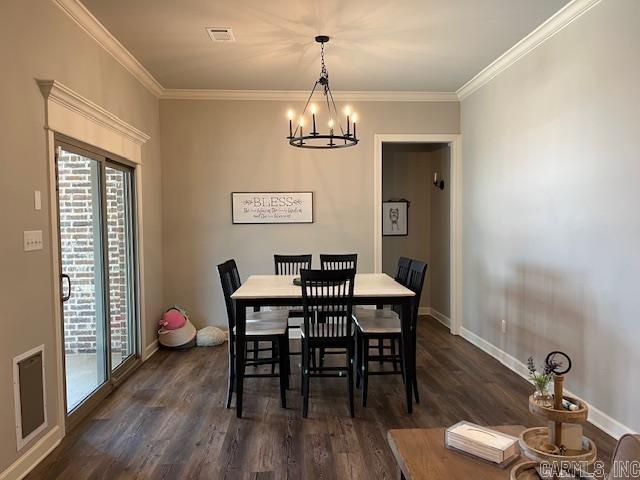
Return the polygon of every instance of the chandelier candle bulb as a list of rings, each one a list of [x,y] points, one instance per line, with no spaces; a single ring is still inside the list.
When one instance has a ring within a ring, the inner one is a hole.
[[[351,110],[350,106],[347,105],[344,110],[344,112],[346,116],[346,121],[347,131],[346,136],[349,137],[350,135],[350,120]]]
[[[356,139],[356,125],[358,118],[357,114],[355,112],[352,114],[353,130],[353,138]]]
[[[312,104],[310,109],[312,114],[312,118],[313,130],[311,134],[315,136],[316,135],[318,135],[318,133],[316,129],[316,113],[317,109],[315,104]]]
[[[289,110],[287,116],[288,116],[289,124],[289,138],[291,139],[293,136],[292,121],[294,117],[294,114],[292,110]]]
[[[303,129],[304,121],[304,117],[301,117],[299,121],[300,135],[300,145],[304,144],[303,143],[303,138],[302,140],[303,134]]]
[[[334,146],[333,138],[334,134],[334,123],[333,119],[330,119],[328,123],[329,128],[330,140],[329,145],[330,147]]]

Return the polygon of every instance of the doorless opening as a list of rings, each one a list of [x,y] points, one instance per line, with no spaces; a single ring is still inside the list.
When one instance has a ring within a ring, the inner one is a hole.
[[[391,276],[395,275],[396,265],[400,256],[422,261],[428,264],[427,274],[419,303],[421,315],[430,315],[449,327],[450,309],[450,225],[449,210],[450,146],[445,143],[418,143],[384,142],[383,147],[382,199],[383,203],[382,271]]]
[[[460,334],[461,324],[461,305],[460,284],[461,272],[460,185],[461,180],[460,157],[460,135],[456,134],[375,134],[374,139],[374,180],[373,222],[374,228],[373,235],[374,267],[375,272],[383,272],[383,246],[382,242],[383,230],[383,198],[383,145],[397,143],[428,144],[445,144],[450,148],[449,178],[444,189],[449,191],[449,318],[438,318],[444,323],[448,323],[452,334]],[[427,188],[435,188],[430,183]]]

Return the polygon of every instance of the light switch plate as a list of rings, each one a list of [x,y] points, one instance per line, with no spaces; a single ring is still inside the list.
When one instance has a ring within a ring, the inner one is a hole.
[[[43,241],[42,230],[36,230],[34,231],[24,231],[24,252],[30,251],[41,250],[43,249]]]
[[[35,210],[39,211],[42,207],[41,198],[41,191],[37,190],[35,190],[34,193],[34,206]]]

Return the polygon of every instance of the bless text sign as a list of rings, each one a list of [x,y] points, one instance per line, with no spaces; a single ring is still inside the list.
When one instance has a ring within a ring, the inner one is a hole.
[[[309,223],[313,223],[313,192],[259,192],[255,193],[235,192],[232,195],[232,220],[234,224]]]

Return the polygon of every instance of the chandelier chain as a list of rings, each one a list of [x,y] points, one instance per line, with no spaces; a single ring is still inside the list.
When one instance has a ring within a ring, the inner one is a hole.
[[[328,72],[325,64],[324,51],[324,43],[325,42],[321,43],[321,77],[328,78]]]

